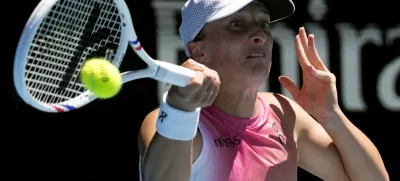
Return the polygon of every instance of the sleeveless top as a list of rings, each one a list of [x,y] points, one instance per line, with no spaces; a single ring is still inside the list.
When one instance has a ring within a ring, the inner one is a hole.
[[[297,181],[297,153],[296,144],[293,139],[289,139],[286,132],[283,132],[280,120],[271,108],[258,95],[258,111],[255,116],[247,119],[236,118],[224,113],[217,108],[213,106],[202,108],[199,123],[199,127],[203,140],[203,146],[199,156],[192,166],[190,181]],[[294,130],[287,130],[288,132]]]

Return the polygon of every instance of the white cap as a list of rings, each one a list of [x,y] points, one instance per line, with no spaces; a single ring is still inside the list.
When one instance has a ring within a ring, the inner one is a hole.
[[[187,44],[193,40],[204,26],[206,23],[220,19],[228,16],[233,14],[241,9],[254,0],[188,0],[182,9],[181,14],[182,18],[182,22],[180,26],[179,31],[181,38],[184,42],[185,52],[188,57],[190,57],[190,54],[187,49]],[[271,23],[288,17],[294,13],[295,7],[292,0],[258,0],[261,2],[268,8],[270,15]]]

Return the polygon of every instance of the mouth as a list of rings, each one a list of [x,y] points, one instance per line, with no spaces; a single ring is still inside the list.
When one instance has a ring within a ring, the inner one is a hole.
[[[248,59],[259,58],[265,58],[265,54],[263,53],[252,53],[248,56],[247,57]]]

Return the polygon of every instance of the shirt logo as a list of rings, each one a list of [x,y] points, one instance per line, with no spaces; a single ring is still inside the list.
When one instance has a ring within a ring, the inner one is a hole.
[[[161,111],[160,115],[159,113],[159,118],[157,119],[161,119],[161,124],[163,122],[164,118],[165,118],[169,115],[165,112],[163,111]]]
[[[217,139],[214,139],[215,146],[218,147],[230,147],[234,148],[241,143],[241,140],[237,138],[239,136],[237,135],[232,138],[225,138],[221,137]]]
[[[277,126],[276,127],[276,122],[273,122],[272,126],[274,130],[277,134],[278,137],[281,143],[282,144],[286,144],[286,140],[284,138],[282,133],[280,133],[280,132]]]

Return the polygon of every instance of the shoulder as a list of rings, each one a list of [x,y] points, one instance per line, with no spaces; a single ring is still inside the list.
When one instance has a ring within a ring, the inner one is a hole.
[[[286,134],[293,134],[295,140],[297,140],[297,138],[302,128],[301,124],[302,125],[300,117],[304,117],[301,115],[305,114],[304,110],[294,101],[290,98],[282,94],[269,92],[259,92],[260,97],[266,105],[270,107],[273,112],[280,118],[281,122],[283,128],[289,132]]]
[[[260,98],[264,101],[264,103],[271,107],[271,108],[275,113],[279,117],[284,120],[293,119],[293,116],[295,116],[296,108],[297,103],[296,103],[286,96],[278,93],[266,92],[260,92],[259,94]]]
[[[276,109],[282,112],[283,112],[283,116],[286,118],[293,116],[295,116],[301,114],[307,114],[301,106],[296,102],[290,98],[282,94],[277,93],[265,92],[260,92],[259,95],[266,104],[270,104],[270,106],[274,107],[276,106],[275,110]]]

